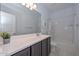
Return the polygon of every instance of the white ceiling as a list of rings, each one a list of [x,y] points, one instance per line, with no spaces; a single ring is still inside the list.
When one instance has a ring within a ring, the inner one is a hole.
[[[45,8],[48,12],[52,13],[51,12],[57,11],[64,8],[68,8],[68,7],[72,6],[72,3],[39,3],[38,5],[44,6],[42,7]]]

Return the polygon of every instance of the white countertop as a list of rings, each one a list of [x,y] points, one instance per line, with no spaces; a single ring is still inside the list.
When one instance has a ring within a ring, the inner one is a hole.
[[[21,51],[21,50],[31,46],[32,45],[41,41],[41,40],[45,40],[43,39],[50,37],[49,35],[44,35],[40,34],[38,37],[36,34],[27,34],[29,35],[24,35],[12,36],[9,44],[4,45],[0,45],[0,55],[4,56],[9,55],[11,55],[17,52]]]

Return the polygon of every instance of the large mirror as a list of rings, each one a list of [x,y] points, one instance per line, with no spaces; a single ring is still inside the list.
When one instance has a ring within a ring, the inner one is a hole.
[[[21,35],[26,34],[37,33],[41,32],[41,28],[40,30],[41,24],[41,14],[35,10],[31,10],[27,8],[20,3],[1,3],[0,6],[1,7],[0,10],[0,32],[8,32],[12,35]]]

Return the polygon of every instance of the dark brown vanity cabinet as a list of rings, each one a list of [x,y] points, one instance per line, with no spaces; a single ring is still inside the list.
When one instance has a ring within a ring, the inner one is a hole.
[[[31,56],[41,56],[41,42],[40,42],[36,44],[35,43],[32,47],[31,45]]]
[[[38,43],[33,45],[32,47],[31,45],[31,56],[48,56],[50,54],[51,50],[50,37],[47,38]]]
[[[46,39],[42,41],[42,56],[47,56],[47,39]]]
[[[50,54],[51,50],[50,39],[50,37],[42,41],[42,56],[48,56]]]
[[[22,50],[12,55],[13,56],[30,56],[30,47],[27,48]]]
[[[51,38],[50,36],[47,40],[47,55],[49,55],[51,51]]]
[[[50,39],[51,41],[50,37],[49,37],[45,39],[35,44],[34,44],[31,46],[16,53],[11,56],[48,56],[50,54],[51,50]]]

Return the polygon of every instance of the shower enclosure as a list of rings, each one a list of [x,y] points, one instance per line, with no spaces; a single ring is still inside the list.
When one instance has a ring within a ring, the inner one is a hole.
[[[46,28],[47,32],[46,34],[50,34],[52,38],[51,39],[51,44],[52,46],[54,42],[55,43],[57,48],[55,49],[59,51],[56,51],[56,54],[59,55],[79,55],[78,48],[79,50],[79,4],[75,4],[73,3],[68,6],[65,2],[64,6],[65,5],[67,5],[65,8],[65,6],[62,8],[60,8],[62,6],[57,7],[59,8],[57,11],[53,12],[50,13],[52,13],[50,17],[48,18],[46,23],[47,25],[47,30]]]
[[[79,32],[78,28],[79,29],[78,27],[79,27],[79,4],[73,4],[71,6],[64,8],[51,14],[51,16],[50,19],[47,20],[47,34],[50,34],[53,35],[54,38],[53,38],[53,40],[57,40],[56,43],[58,41],[59,42],[59,41],[64,43],[68,43],[68,42],[70,43],[71,42],[72,43],[76,42],[77,43],[78,41],[77,41],[79,38],[78,38],[78,34],[79,34],[78,32]],[[67,41],[69,41],[67,42]],[[70,41],[70,42],[69,42]]]

